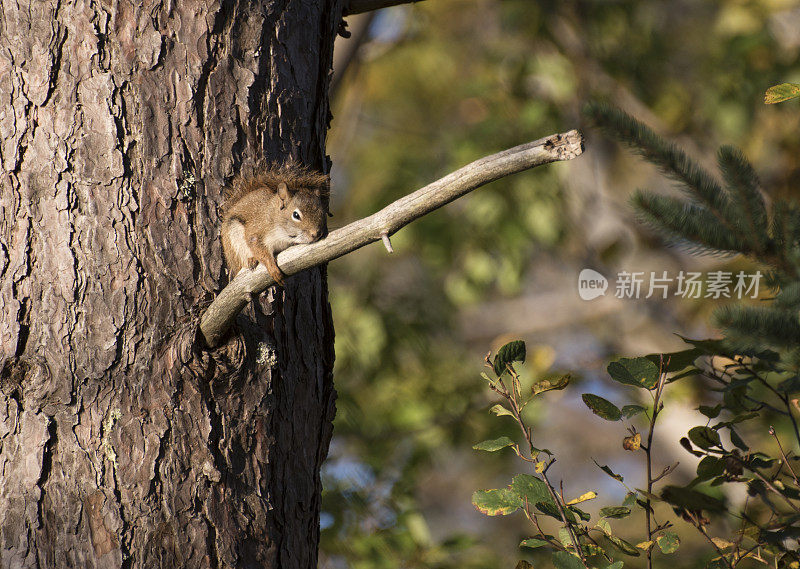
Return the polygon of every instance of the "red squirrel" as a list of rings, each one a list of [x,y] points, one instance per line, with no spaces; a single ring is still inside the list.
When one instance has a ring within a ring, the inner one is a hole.
[[[329,176],[292,162],[279,166],[271,166],[252,176],[234,178],[224,192],[222,224],[222,246],[231,279],[244,268],[255,268],[260,261],[279,285],[283,285],[285,275],[277,265],[276,254],[295,244],[311,243],[326,237],[327,231]]]

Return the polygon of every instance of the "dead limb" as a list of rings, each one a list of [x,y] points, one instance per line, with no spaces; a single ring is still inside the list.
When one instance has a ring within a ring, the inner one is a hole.
[[[418,2],[423,0],[350,0],[346,5],[343,14],[345,16],[362,13],[397,5]]]
[[[553,135],[482,158],[396,201],[374,214],[331,232],[326,239],[307,245],[296,245],[280,253],[276,259],[286,275],[291,275],[342,256],[375,241],[381,241],[390,248],[389,236],[416,219],[494,180],[547,163],[572,159],[583,153],[583,138],[580,132],[573,130],[566,133]],[[275,283],[263,266],[259,265],[256,269],[241,271],[219,294],[201,317],[200,332],[207,345],[211,347],[217,346],[239,312],[250,302],[252,294],[258,294]]]

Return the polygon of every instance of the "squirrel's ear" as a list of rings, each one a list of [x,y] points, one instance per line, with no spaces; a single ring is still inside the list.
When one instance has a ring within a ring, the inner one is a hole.
[[[277,192],[280,199],[281,203],[280,209],[284,209],[285,206],[290,197],[288,187],[285,182],[280,182],[277,187]]]
[[[329,176],[326,176],[327,183],[324,185],[316,185],[314,188],[314,192],[317,197],[321,197],[329,195],[330,191],[330,180]]]

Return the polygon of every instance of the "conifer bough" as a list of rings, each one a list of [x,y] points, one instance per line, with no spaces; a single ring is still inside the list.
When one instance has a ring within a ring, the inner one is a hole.
[[[396,201],[374,214],[331,232],[326,239],[311,244],[294,246],[280,253],[276,260],[287,276],[337,258],[373,242],[382,241],[391,253],[389,236],[416,219],[494,180],[541,165],[575,158],[583,152],[583,136],[578,130],[553,135],[482,158]],[[241,271],[220,293],[201,317],[200,332],[207,346],[214,347],[218,345],[237,315],[254,296],[275,283],[264,267],[259,265],[256,269]]]

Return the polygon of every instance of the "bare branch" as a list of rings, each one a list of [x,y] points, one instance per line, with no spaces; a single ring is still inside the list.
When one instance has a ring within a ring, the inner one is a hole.
[[[343,12],[344,17],[345,16],[362,13],[402,4],[415,3],[423,0],[350,0],[347,4]]]
[[[785,464],[790,472],[794,481],[796,485],[800,484],[797,476],[787,456],[775,431],[773,426],[769,426],[769,434],[775,439],[780,451],[783,460],[783,464]]]
[[[280,253],[277,258],[279,265],[287,276],[337,258],[375,241],[383,240],[414,220],[494,180],[547,163],[572,159],[583,153],[583,136],[579,131],[573,130],[566,133],[553,135],[482,158],[394,202],[375,214],[333,231],[324,240],[306,245],[296,245]],[[243,270],[224,288],[201,317],[200,330],[207,345],[211,347],[217,346],[237,315],[251,299],[251,295],[260,293],[275,282],[264,267],[260,265],[252,270]]]
[[[659,375],[659,379],[655,389],[653,410],[648,431],[647,442],[647,446],[642,445],[646,455],[647,490],[648,496],[646,503],[646,528],[648,541],[653,541],[653,537],[658,530],[652,528],[652,523],[655,522],[654,513],[649,496],[653,494],[653,487],[656,482],[665,476],[669,474],[674,467],[666,467],[659,476],[654,478],[652,472],[652,448],[654,437],[655,427],[658,415],[663,408],[663,403],[660,403],[667,377],[666,367],[669,363],[664,361],[664,356],[660,356]],[[646,552],[646,565],[648,569],[652,569],[652,548],[648,548]]]

